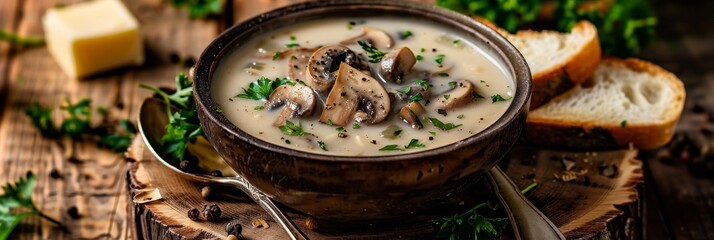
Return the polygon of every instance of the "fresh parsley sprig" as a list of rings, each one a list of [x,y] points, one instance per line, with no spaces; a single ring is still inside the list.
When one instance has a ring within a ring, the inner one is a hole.
[[[438,119],[434,118],[429,118],[430,122],[436,127],[442,130],[447,131],[463,125],[461,124],[457,124],[459,125],[452,123],[444,123]]]
[[[370,44],[364,41],[361,40],[357,42],[362,48],[364,51],[368,53],[369,61],[373,63],[375,63],[380,62],[382,58],[386,55],[386,52],[383,52],[378,49]]]
[[[4,193],[0,197],[0,239],[7,239],[13,230],[23,219],[34,216],[39,216],[48,220],[64,229],[63,225],[58,221],[42,213],[34,204],[32,200],[32,192],[36,183],[35,176],[32,172],[27,172],[25,178],[20,178],[16,183],[7,183],[3,188]]]
[[[195,102],[191,96],[193,89],[192,83],[184,73],[179,73],[175,79],[177,90],[170,94],[156,87],[141,84],[140,87],[153,91],[163,98],[167,105],[167,113],[169,122],[166,126],[166,133],[162,137],[164,153],[169,154],[173,160],[184,160],[188,144],[195,141],[198,137],[203,135],[203,131],[199,123]]]
[[[256,100],[267,100],[271,93],[277,88],[282,85],[288,84],[289,85],[294,85],[295,83],[291,81],[287,78],[276,78],[275,80],[271,80],[265,77],[260,77],[258,80],[250,83],[247,89],[243,87],[243,93],[236,95],[237,97]]]
[[[190,17],[197,18],[205,18],[212,15],[220,15],[223,10],[222,0],[169,0],[174,7],[179,8],[186,7]]]
[[[4,41],[9,43],[12,45],[22,47],[35,47],[43,45],[45,43],[43,38],[37,37],[26,37],[20,36],[11,32],[0,29],[0,41]]]
[[[311,133],[307,132],[304,131],[301,124],[296,124],[288,120],[286,120],[285,124],[278,127],[285,134],[291,136],[301,136],[312,135]]]

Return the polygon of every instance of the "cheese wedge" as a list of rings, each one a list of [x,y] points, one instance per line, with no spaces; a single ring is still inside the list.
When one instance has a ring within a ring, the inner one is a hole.
[[[94,0],[60,8],[54,8],[47,11],[42,20],[48,49],[63,70],[72,77],[79,78],[124,66],[143,64],[144,58],[143,46],[139,30],[138,22],[126,7],[118,0]]]

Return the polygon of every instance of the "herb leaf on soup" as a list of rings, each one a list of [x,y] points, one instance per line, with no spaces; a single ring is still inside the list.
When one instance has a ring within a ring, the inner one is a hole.
[[[416,148],[423,148],[427,146],[421,143],[420,143],[418,139],[411,139],[409,143],[405,147],[405,149]]]
[[[463,125],[461,124],[459,124],[457,125],[453,123],[444,123],[441,121],[435,118],[429,118],[430,122],[436,127],[442,130],[447,131]]]
[[[506,101],[510,100],[512,98],[507,98],[507,99],[502,97],[500,94],[496,94],[491,96],[492,102],[493,103],[497,102]]]
[[[395,144],[390,144],[392,145],[387,145],[379,149],[379,151],[403,151],[404,149],[399,148],[399,145]]]
[[[369,62],[376,63],[380,61],[386,54],[386,52],[383,52],[378,49],[374,47],[370,44],[364,41],[359,40],[358,43],[362,48],[364,51],[368,53],[369,61]]]
[[[286,120],[285,124],[278,127],[285,134],[291,136],[302,136],[311,135],[311,133],[305,132],[302,128],[301,124],[297,124],[297,125],[292,122],[288,120]]]
[[[275,80],[271,80],[265,77],[261,77],[256,81],[250,83],[248,88],[243,88],[243,93],[236,95],[237,97],[256,100],[267,100],[271,93],[278,87],[285,84],[294,85],[295,83],[286,78],[281,79],[277,78]]]

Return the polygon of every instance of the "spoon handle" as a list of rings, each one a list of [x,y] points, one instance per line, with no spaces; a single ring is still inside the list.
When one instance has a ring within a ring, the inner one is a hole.
[[[292,240],[306,240],[308,239],[300,229],[285,215],[281,209],[277,207],[273,201],[266,195],[252,185],[243,177],[238,176],[231,178],[215,178],[215,181],[224,184],[237,187],[248,195],[269,214],[271,218],[279,224],[287,233]]]
[[[554,223],[553,223],[529,201],[523,196],[518,188],[502,170],[497,165],[490,170],[488,175],[495,189],[496,194],[507,212],[511,223],[513,227],[514,234],[516,239],[529,240],[552,239],[560,239],[565,240],[564,236]]]

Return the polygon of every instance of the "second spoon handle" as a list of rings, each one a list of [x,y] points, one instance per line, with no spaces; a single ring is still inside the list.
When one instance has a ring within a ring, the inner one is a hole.
[[[495,189],[495,192],[508,214],[513,228],[516,239],[529,240],[552,239],[560,239],[565,240],[565,238],[556,225],[550,221],[547,217],[522,195],[519,189],[499,167],[495,166],[490,170],[488,175]]]
[[[240,189],[248,195],[259,205],[266,211],[271,218],[278,223],[279,226],[285,230],[292,240],[306,240],[308,239],[304,234],[275,204],[269,197],[254,187],[245,179],[241,177],[236,177],[232,178],[224,178],[216,179],[218,182],[236,187]]]

